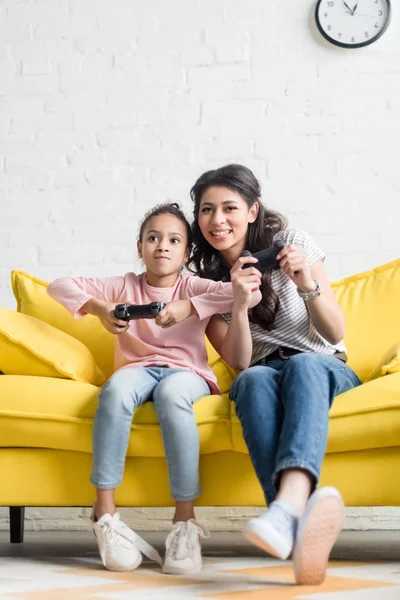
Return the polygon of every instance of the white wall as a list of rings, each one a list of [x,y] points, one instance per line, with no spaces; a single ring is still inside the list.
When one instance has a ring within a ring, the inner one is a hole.
[[[332,279],[364,270],[398,257],[400,170],[398,165],[400,144],[400,22],[395,9],[391,26],[381,40],[364,50],[343,50],[331,46],[320,37],[313,22],[314,1],[216,0],[115,0],[44,0],[30,1],[2,0],[0,16],[0,306],[14,307],[9,281],[11,268],[20,268],[48,280],[65,274],[97,275],[120,274],[137,267],[135,248],[138,219],[153,205],[167,199],[179,200],[191,216],[189,188],[201,172],[236,160],[252,168],[263,184],[265,203],[289,216],[291,225],[309,230],[328,254],[327,268]]]

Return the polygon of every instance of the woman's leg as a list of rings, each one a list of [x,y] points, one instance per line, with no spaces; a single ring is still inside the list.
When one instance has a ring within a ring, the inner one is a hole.
[[[236,412],[242,426],[243,434],[255,472],[264,492],[267,504],[271,504],[275,498],[276,492],[273,482],[273,477],[276,467],[276,460],[284,413],[279,394],[279,371],[271,367],[282,361],[271,361],[271,366],[255,366],[242,371],[234,380],[230,395],[236,406]]]
[[[273,460],[273,466],[263,470],[264,476],[270,478],[262,481],[264,490],[268,491],[268,496],[273,496],[278,492],[276,500],[267,512],[259,518],[251,520],[246,527],[247,537],[274,555],[285,559],[292,551],[296,533],[298,518],[303,512],[310,493],[318,481],[327,441],[329,417],[329,411],[335,396],[352,388],[360,383],[358,377],[342,362],[332,357],[316,354],[299,354],[288,360],[271,363],[279,373],[279,392],[282,416],[277,435],[276,456]],[[259,436],[268,435],[267,429],[257,426],[246,432],[248,438],[249,450],[262,446]],[[339,500],[337,492],[332,491],[326,499],[327,490],[320,495],[325,503],[338,505]],[[337,518],[339,511],[332,510],[328,518]],[[260,457],[256,456],[252,463],[260,462]],[[265,421],[265,416],[261,413],[260,421]],[[337,523],[332,523],[332,528],[337,530]],[[257,423],[256,413],[253,417],[253,422]],[[247,416],[247,426],[250,421]]]
[[[279,489],[278,498],[293,499],[297,491],[302,492],[305,484],[298,477],[299,485],[294,481],[299,471],[311,481],[311,492],[318,482],[327,444],[329,420],[329,411],[336,396],[359,385],[360,381],[353,371],[343,362],[330,356],[313,353],[297,355],[286,361],[281,371],[280,378],[281,397],[284,408],[284,414],[275,471],[273,475],[274,486]],[[300,513],[304,509],[305,501],[298,507]],[[287,470],[286,477],[281,477]]]
[[[200,539],[208,533],[195,522],[193,502],[200,494],[199,473],[199,438],[193,406],[194,402],[209,394],[208,384],[198,375],[189,371],[173,371],[166,372],[166,377],[158,384],[153,394],[153,401],[161,427],[168,466],[171,492],[176,502],[176,508],[173,520],[174,525],[166,541],[166,552],[163,570],[168,573],[186,573],[199,571],[202,565]]]
[[[322,488],[313,493],[308,501],[308,496],[318,483],[322,463],[325,454],[328,436],[329,411],[336,396],[349,390],[361,383],[353,371],[344,363],[333,357],[316,354],[302,354],[291,358],[281,371],[281,395],[285,413],[280,440],[275,473],[273,477],[275,486],[279,488],[277,500],[294,508],[299,517],[293,555],[296,580],[300,584],[316,585],[322,583],[331,550],[338,537],[343,526],[344,512],[344,505],[339,493],[333,488]]]

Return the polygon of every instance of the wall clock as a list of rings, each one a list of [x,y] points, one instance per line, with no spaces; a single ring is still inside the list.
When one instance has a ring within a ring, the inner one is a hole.
[[[348,48],[358,48],[369,45],[381,37],[389,25],[391,14],[391,4],[389,0],[319,0],[316,7],[315,16],[317,26],[321,34],[331,43],[338,46]]]

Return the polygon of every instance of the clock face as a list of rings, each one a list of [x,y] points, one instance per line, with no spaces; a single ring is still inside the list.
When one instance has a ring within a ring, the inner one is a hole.
[[[389,24],[391,11],[390,0],[319,0],[316,9],[315,17],[319,31],[327,40],[336,45],[348,48],[356,48],[368,45],[377,40],[384,32]]]

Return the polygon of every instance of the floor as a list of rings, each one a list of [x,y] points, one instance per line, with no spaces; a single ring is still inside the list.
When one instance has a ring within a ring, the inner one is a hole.
[[[343,532],[333,552],[326,580],[320,587],[301,587],[295,586],[290,563],[271,559],[250,545],[237,533],[215,533],[203,543],[204,566],[201,573],[192,577],[179,577],[163,575],[157,565],[145,561],[137,571],[129,573],[112,573],[104,570],[99,562],[93,535],[83,532],[27,532],[23,544],[9,544],[7,532],[0,532],[0,600],[107,600],[152,599],[173,600],[177,599],[254,600],[400,600],[400,532]],[[165,532],[143,532],[142,536],[162,553]]]

